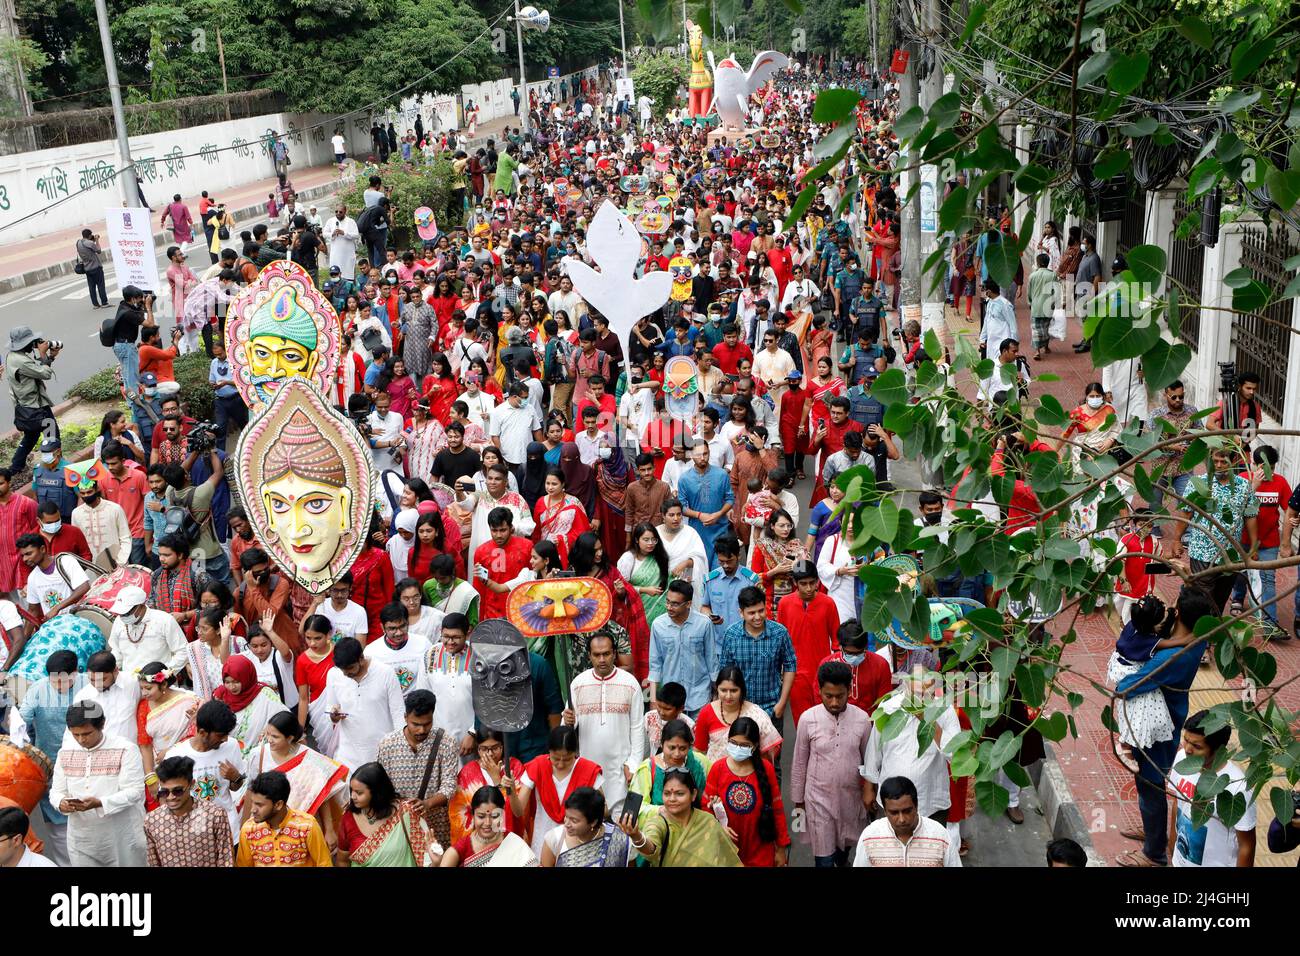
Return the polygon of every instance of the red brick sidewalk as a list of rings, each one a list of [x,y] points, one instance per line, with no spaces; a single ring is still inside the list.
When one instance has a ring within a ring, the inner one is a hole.
[[[1111,866],[1117,853],[1140,846],[1120,836],[1120,830],[1142,827],[1137,810],[1134,778],[1113,756],[1110,733],[1101,723],[1101,710],[1108,702],[1086,680],[1091,679],[1104,684],[1107,665],[1119,628],[1113,617],[1104,614],[1092,614],[1073,621],[1078,639],[1065,651],[1063,662],[1075,672],[1061,681],[1066,689],[1082,693],[1086,700],[1075,716],[1079,735],[1055,745],[1057,757],[1100,859]],[[1090,354],[1075,354],[1070,345],[1082,337],[1079,321],[1071,318],[1066,342],[1052,342],[1053,354],[1030,364],[1035,375],[1050,374],[1060,377],[1058,381],[1037,383],[1031,389],[1031,395],[1053,394],[1067,411],[1081,402],[1086,384],[1101,379],[1101,370],[1093,368]],[[1214,667],[1201,667],[1191,697],[1191,712],[1218,703],[1241,698],[1241,681],[1224,682]],[[1266,833],[1273,816],[1268,798],[1270,787],[1266,788],[1258,801],[1257,866],[1294,866],[1300,850],[1281,857],[1267,852]],[[1300,673],[1300,642],[1292,641],[1269,645],[1278,662],[1277,684]],[[970,323],[948,309],[948,332],[978,337],[978,315]],[[1300,709],[1300,681],[1283,688],[1278,702],[1292,710]],[[1022,335],[1022,353],[1029,352],[1029,311],[1023,301],[1016,310]],[[1293,601],[1288,597],[1279,602],[1279,622],[1290,631],[1294,625]],[[1288,569],[1276,575],[1279,594],[1296,583],[1296,570]],[[1178,586],[1173,577],[1161,580],[1160,596],[1172,601]],[[1059,636],[1069,628],[1072,618],[1062,618],[1048,627]],[[1274,783],[1286,783],[1280,776]]]

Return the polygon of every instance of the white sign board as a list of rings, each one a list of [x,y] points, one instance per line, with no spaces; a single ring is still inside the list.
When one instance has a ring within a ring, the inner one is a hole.
[[[937,203],[938,171],[936,166],[932,164],[922,164],[919,197],[920,229],[922,233],[933,234],[937,232]]]
[[[114,207],[106,209],[106,216],[109,244],[119,288],[131,285],[158,294],[161,290],[151,223],[151,215],[148,209]]]
[[[621,77],[616,80],[616,96],[617,100],[625,101],[630,103],[635,101],[634,85],[631,77]]]

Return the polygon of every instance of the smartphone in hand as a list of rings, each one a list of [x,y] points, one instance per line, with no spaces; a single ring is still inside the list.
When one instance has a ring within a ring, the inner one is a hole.
[[[644,799],[642,794],[635,792],[628,792],[625,798],[623,806],[619,818],[629,817],[634,825],[638,821]]]

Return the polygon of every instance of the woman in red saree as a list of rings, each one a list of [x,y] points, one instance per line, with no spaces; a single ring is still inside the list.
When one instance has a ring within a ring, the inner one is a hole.
[[[534,507],[535,530],[533,536],[535,542],[546,540],[553,542],[565,567],[569,565],[569,553],[578,536],[587,531],[589,526],[586,510],[576,497],[566,493],[566,483],[564,475],[559,469],[552,469],[547,472],[545,480],[545,495],[538,499]]]
[[[380,612],[386,604],[390,603],[395,584],[393,567],[386,548],[387,538],[381,518],[376,513],[372,519],[367,543],[351,568],[354,584],[351,599],[364,608],[370,623],[366,643],[372,642],[382,636],[383,632],[379,617]]]
[[[451,405],[458,397],[458,386],[455,378],[451,371],[450,364],[444,353],[436,351],[431,358],[431,373],[424,378],[421,388],[423,398],[429,402],[430,419],[444,424],[449,422]]]
[[[611,552],[606,550],[598,533],[589,531],[578,537],[570,553],[570,569],[576,577],[596,577],[608,586],[613,598],[611,620],[618,622],[627,630],[633,658],[633,674],[645,687],[648,677],[650,631],[640,597],[609,559]]]
[[[832,359],[828,355],[815,361],[816,372],[806,385],[809,405],[808,417],[804,424],[804,440],[809,441],[818,430],[822,421],[829,421],[829,409],[826,402],[831,398],[847,394],[847,387],[843,379],[835,375]]]

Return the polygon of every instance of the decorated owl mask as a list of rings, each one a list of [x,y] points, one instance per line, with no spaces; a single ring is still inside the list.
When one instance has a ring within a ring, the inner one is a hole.
[[[472,633],[470,669],[474,710],[485,727],[504,732],[516,732],[524,729],[532,719],[533,703],[530,665],[527,646],[520,630],[504,619],[490,619],[479,624]]]
[[[675,256],[670,260],[669,269],[673,279],[671,297],[673,301],[681,302],[690,297],[693,269],[693,264],[690,259],[683,256]]]

